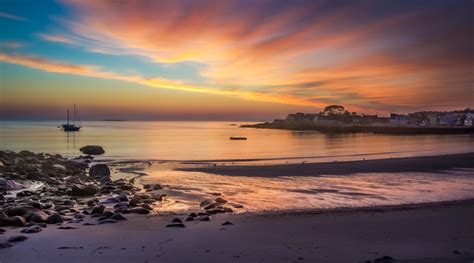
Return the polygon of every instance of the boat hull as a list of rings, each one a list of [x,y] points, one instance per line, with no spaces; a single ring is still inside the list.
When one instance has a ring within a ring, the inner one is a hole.
[[[76,126],[68,124],[63,124],[62,127],[65,132],[72,132],[79,131],[81,127]]]

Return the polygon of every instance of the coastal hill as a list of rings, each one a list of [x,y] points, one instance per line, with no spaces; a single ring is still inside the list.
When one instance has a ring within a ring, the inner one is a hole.
[[[440,112],[441,111],[425,111],[410,113],[406,115],[401,114],[391,113],[389,117],[381,117],[377,115],[359,114],[345,110],[344,106],[338,105],[328,105],[321,113],[301,113],[289,114],[286,119],[276,119],[272,122],[268,122],[249,125],[242,125],[243,128],[259,128],[276,129],[299,130],[311,130],[328,133],[356,133],[360,132],[371,133],[398,134],[459,134],[474,133],[473,118],[474,120],[474,110],[468,108],[464,110]]]

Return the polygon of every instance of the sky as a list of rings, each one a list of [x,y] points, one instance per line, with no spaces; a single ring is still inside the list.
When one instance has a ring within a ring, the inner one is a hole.
[[[318,112],[327,105],[340,104],[353,111],[386,115],[391,112],[404,113],[420,110],[454,110],[474,106],[474,1],[467,0],[423,1],[368,0],[356,1],[281,1],[253,0],[231,1],[223,0],[119,1],[81,0],[42,1],[26,0],[0,0],[0,119],[64,119],[66,109],[76,103],[83,119],[94,120],[114,118],[136,120],[269,120],[282,117],[291,112]]]

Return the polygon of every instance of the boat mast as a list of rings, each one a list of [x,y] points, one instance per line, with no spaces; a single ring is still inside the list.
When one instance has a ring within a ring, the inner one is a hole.
[[[69,126],[69,107],[67,110],[67,123]]]
[[[76,124],[76,106],[74,103],[74,118],[73,121],[75,127]]]

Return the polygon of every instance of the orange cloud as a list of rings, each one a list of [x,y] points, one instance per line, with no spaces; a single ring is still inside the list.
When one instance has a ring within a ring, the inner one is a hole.
[[[164,83],[141,79],[135,82],[147,85],[198,92],[226,95],[235,95],[247,99],[315,106],[319,106],[329,102],[342,103],[362,108],[389,110],[396,106],[415,107],[428,100],[441,104],[439,98],[427,99],[427,94],[436,94],[445,98],[444,104],[467,104],[462,97],[474,80],[469,74],[472,63],[472,24],[469,19],[469,13],[457,6],[442,6],[440,13],[435,4],[422,10],[411,6],[408,2],[397,8],[387,8],[383,2],[375,3],[370,2],[337,4],[313,1],[293,3],[275,3],[257,0],[248,5],[238,1],[204,1],[194,2],[166,1],[146,2],[86,1],[72,0],[64,2],[75,10],[73,18],[61,20],[66,28],[64,35],[45,35],[45,40],[81,46],[91,51],[112,54],[129,54],[144,57],[159,63],[197,62],[206,66],[199,72],[206,81],[199,87],[187,86],[182,83]],[[447,79],[456,86],[455,93],[446,89]],[[454,73],[449,67],[457,67]]]
[[[248,100],[256,101],[280,103],[292,105],[300,105],[321,107],[321,105],[315,102],[306,101],[292,96],[283,96],[268,94],[264,94],[256,92],[245,92],[237,90],[221,90],[209,87],[193,86],[185,84],[179,81],[173,81],[162,78],[145,78],[138,76],[125,76],[110,72],[101,71],[97,67],[88,65],[81,65],[69,64],[36,57],[19,55],[13,55],[4,53],[0,53],[0,61],[5,63],[16,64],[48,72],[55,73],[69,74],[114,80],[124,81],[156,88],[194,92],[237,97]]]

